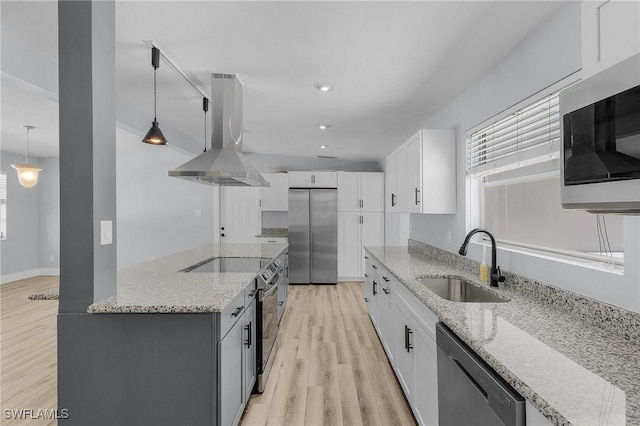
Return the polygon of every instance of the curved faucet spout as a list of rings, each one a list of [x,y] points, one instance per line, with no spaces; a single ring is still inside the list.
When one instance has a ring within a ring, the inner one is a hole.
[[[496,242],[494,237],[491,232],[485,229],[481,228],[475,228],[467,234],[461,247],[460,246],[459,255],[466,256],[467,252],[467,248],[471,237],[475,234],[480,232],[488,235],[491,241],[491,250],[492,260],[490,286],[494,287],[498,287],[498,282],[505,282],[505,277],[501,275],[500,269],[497,265],[496,256],[497,258],[496,246]]]

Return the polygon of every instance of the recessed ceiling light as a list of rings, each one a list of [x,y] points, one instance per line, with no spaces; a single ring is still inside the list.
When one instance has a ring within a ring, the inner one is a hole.
[[[318,128],[322,130],[325,130],[331,127],[331,125],[327,124],[318,124]]]
[[[320,147],[321,149],[325,149],[329,147],[326,145],[321,145]]]
[[[314,84],[314,87],[318,90],[322,92],[328,92],[332,90],[332,88],[329,84],[320,82]]]

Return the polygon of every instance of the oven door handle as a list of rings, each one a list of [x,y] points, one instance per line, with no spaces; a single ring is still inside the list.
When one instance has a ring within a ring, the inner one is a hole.
[[[264,298],[268,296],[275,291],[277,291],[278,286],[277,285],[273,285],[267,289],[266,290],[264,289],[259,290],[259,300],[261,303],[264,299]]]

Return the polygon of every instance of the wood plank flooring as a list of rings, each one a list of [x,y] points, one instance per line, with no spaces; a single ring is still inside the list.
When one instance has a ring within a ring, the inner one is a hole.
[[[0,425],[55,425],[58,421],[47,419],[6,419],[4,409],[33,409],[35,417],[37,410],[54,410],[57,406],[57,368],[56,321],[58,306],[58,300],[39,301],[27,299],[29,295],[38,291],[58,285],[58,277],[43,276],[18,281],[0,286],[0,408]]]
[[[280,325],[279,338],[279,348],[264,394],[252,396],[241,421],[242,426],[268,425],[317,426],[364,425],[416,425],[415,421],[367,313],[363,297],[364,288],[363,283],[341,283],[336,286],[291,286],[286,310]]]
[[[336,286],[291,286],[287,308],[280,325],[279,348],[264,394],[252,396],[241,421],[242,425],[338,426],[343,425],[415,425],[414,419],[367,314],[363,298],[363,283],[341,283]],[[36,301],[26,300],[29,294],[58,284],[58,277],[38,277],[0,286],[0,409],[55,409],[57,404],[56,316],[58,301]],[[3,410],[0,414],[0,425],[56,425],[56,420],[5,420]]]

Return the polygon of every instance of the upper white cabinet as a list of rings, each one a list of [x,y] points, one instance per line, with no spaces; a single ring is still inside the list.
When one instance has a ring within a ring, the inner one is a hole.
[[[407,211],[413,213],[456,214],[456,163],[455,130],[421,130],[407,142],[406,152],[407,156]]]
[[[262,187],[262,201],[261,206],[263,211],[288,211],[288,199],[289,179],[288,174],[282,173],[262,173],[262,177],[270,183],[271,187]]]
[[[384,173],[368,173],[346,172],[338,172],[338,211],[346,211],[355,212],[359,211],[382,212],[384,209]]]
[[[337,188],[338,185],[337,172],[305,172],[289,172],[288,174],[289,188]]]
[[[385,165],[385,207],[388,212],[406,212],[406,189],[407,169],[406,171],[407,160],[405,146],[404,144],[401,148],[395,151],[386,158]]]
[[[420,130],[397,150],[386,158],[386,206],[388,212],[401,212],[435,214],[456,214],[456,169],[455,130]]]
[[[583,1],[581,5],[582,23],[582,79],[587,78],[611,66],[640,52],[640,1],[609,0],[607,1]]]

